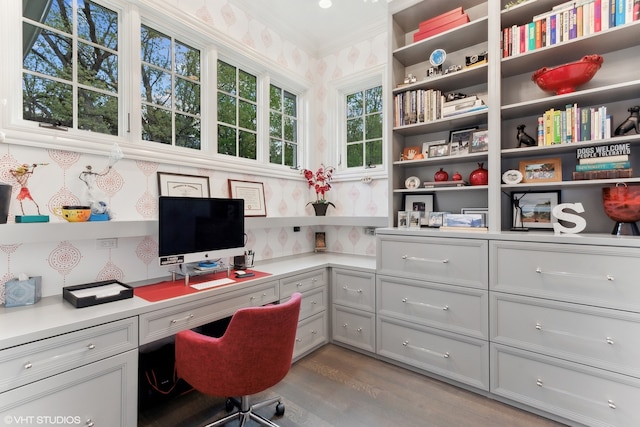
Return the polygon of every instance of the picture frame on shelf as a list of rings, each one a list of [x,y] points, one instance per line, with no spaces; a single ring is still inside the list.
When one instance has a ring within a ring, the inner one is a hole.
[[[421,147],[417,146],[411,146],[409,147],[405,147],[403,151],[402,157],[404,161],[411,160],[416,160],[417,155],[422,153]]]
[[[409,227],[408,220],[408,212],[406,211],[398,211],[397,215],[398,219],[397,224],[397,228],[401,229],[405,229]]]
[[[544,191],[512,192],[511,195],[513,224],[514,228],[527,228],[546,229],[553,230],[553,224],[557,223],[557,219],[552,215],[552,209],[560,203],[560,190],[554,191]]]
[[[426,225],[428,220],[428,216],[429,212],[433,211],[433,195],[429,194],[420,194],[416,195],[404,195],[404,207],[405,211],[416,212],[420,212],[420,222],[422,225]]]
[[[469,127],[471,128],[461,129],[450,131],[449,143],[456,142],[463,143],[467,145],[471,139],[472,133],[478,129],[477,127]]]
[[[548,158],[544,159],[531,159],[521,160],[519,164],[519,170],[523,175],[522,183],[548,182],[558,182],[562,181],[562,166],[560,158]]]
[[[448,143],[447,142],[446,140],[437,140],[435,141],[431,141],[425,142],[423,143],[422,152],[424,158],[429,158],[429,147],[432,145]]]
[[[461,214],[481,214],[483,219],[483,222],[482,227],[486,227],[488,223],[488,218],[489,212],[488,208],[462,208],[461,210]]]
[[[449,156],[450,148],[450,144],[447,142],[440,142],[434,143],[429,145],[429,153],[428,158],[433,158],[444,157]]]
[[[415,176],[410,176],[412,177],[408,177],[405,181],[405,188],[408,189],[417,189],[420,187],[421,183],[420,178],[419,178]]]
[[[421,214],[421,212],[415,211],[408,211],[409,221],[409,229],[419,229],[421,226],[422,219]]]
[[[448,213],[446,212],[430,212],[428,218],[428,224],[427,222],[428,227],[438,228],[442,226],[443,226],[444,220],[444,216]]]
[[[471,153],[484,152],[488,151],[488,145],[489,141],[488,136],[488,129],[475,130],[477,131],[472,132],[469,145],[469,152]]]
[[[244,199],[245,217],[267,217],[265,202],[264,184],[260,182],[247,181],[230,179],[228,181],[230,197]]]
[[[181,197],[189,197],[206,198],[210,197],[210,182],[208,176],[203,176],[161,172],[157,172],[158,186],[158,192],[160,196]]]

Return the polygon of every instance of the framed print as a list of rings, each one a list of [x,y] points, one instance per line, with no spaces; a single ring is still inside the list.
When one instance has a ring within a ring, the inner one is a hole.
[[[417,211],[409,211],[409,228],[412,229],[419,229],[421,225],[421,213]]]
[[[439,157],[448,156],[450,151],[450,145],[446,141],[441,143],[434,143],[429,145],[429,153],[428,158],[435,158]]]
[[[433,141],[425,142],[423,144],[422,153],[424,157],[425,158],[431,157],[429,155],[429,148],[431,145],[444,144],[448,141],[442,140],[435,140],[437,141]]]
[[[458,142],[468,144],[471,138],[473,132],[477,130],[477,127],[474,127],[466,129],[456,130],[450,132],[449,143]]]
[[[157,172],[159,196],[184,197],[192,197],[205,198],[210,197],[210,190],[209,177],[205,176],[201,176],[181,174]]]
[[[488,130],[484,129],[482,130],[477,130],[473,132],[470,139],[469,148],[469,152],[472,153],[479,152],[483,152],[488,150]]]
[[[230,197],[244,199],[245,216],[252,217],[267,216],[266,213],[264,186],[262,182],[256,182],[236,180],[228,179]]]
[[[411,212],[418,212],[420,216],[420,225],[427,225],[429,212],[433,211],[433,195],[428,194],[422,195],[405,195],[404,202],[404,210]]]
[[[513,224],[514,228],[533,228],[553,230],[553,224],[557,222],[557,219],[553,217],[551,213],[553,208],[560,203],[560,191],[545,191],[543,192],[515,192],[511,193],[511,198],[513,209]]]
[[[315,252],[322,252],[326,251],[327,247],[326,246],[326,236],[325,232],[316,232],[315,235]]]
[[[412,147],[408,147],[404,148],[403,153],[403,159],[406,160],[413,160],[417,158],[423,157],[421,147],[417,146],[410,146]],[[420,156],[416,155],[420,154]]]
[[[433,227],[438,228],[442,226],[444,221],[444,216],[445,216],[447,212],[431,212],[429,213],[428,222],[428,227]]]
[[[481,214],[483,219],[483,224],[481,226],[486,227],[488,223],[488,215],[489,211],[488,208],[462,208],[461,210],[461,214]]]
[[[408,212],[406,211],[398,211],[398,218],[397,227],[400,228],[404,229],[408,228]]]
[[[547,159],[533,159],[520,161],[519,165],[519,169],[523,176],[522,183],[543,182],[555,182],[562,181],[562,171],[560,158],[549,158]]]

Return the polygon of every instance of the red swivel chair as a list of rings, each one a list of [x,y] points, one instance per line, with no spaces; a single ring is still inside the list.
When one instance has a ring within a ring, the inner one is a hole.
[[[226,407],[231,411],[235,405],[240,410],[206,426],[218,426],[238,418],[242,427],[250,418],[266,426],[278,426],[253,411],[257,409],[278,402],[275,413],[281,416],[284,412],[284,407],[279,396],[253,405],[249,405],[249,395],[264,391],[280,382],[287,374],[291,365],[301,301],[301,293],[294,293],[289,301],[281,304],[239,309],[235,312],[223,336],[219,338],[209,337],[190,330],[179,332],[175,341],[177,374],[197,390],[208,395],[221,396],[240,396],[240,400],[228,399]]]

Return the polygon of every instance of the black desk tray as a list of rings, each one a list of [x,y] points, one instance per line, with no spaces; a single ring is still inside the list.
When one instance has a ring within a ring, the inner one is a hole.
[[[106,280],[104,281],[96,282],[78,285],[63,287],[63,298],[72,304],[75,308],[81,308],[111,302],[131,298],[133,297],[133,288],[116,280]],[[112,285],[118,285],[127,289],[116,290],[115,294],[108,289]],[[79,296],[78,293],[84,294],[87,293],[88,295]],[[84,292],[77,292],[79,291],[86,291]],[[96,292],[88,291],[92,290]]]

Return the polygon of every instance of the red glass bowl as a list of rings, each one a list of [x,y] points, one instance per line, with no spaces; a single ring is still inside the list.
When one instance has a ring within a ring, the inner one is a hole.
[[[591,80],[603,63],[603,57],[595,54],[584,56],[581,60],[571,63],[566,64],[553,68],[544,67],[533,73],[532,80],[544,91],[554,92],[559,95],[566,93],[574,92],[576,87],[584,84]]]
[[[603,188],[603,204],[604,210],[608,217],[617,223],[613,234],[627,234],[620,232],[620,224],[627,223],[631,223],[633,232],[629,234],[636,234],[637,227],[635,222],[640,220],[640,186],[630,186],[624,184],[618,184],[614,187]]]

